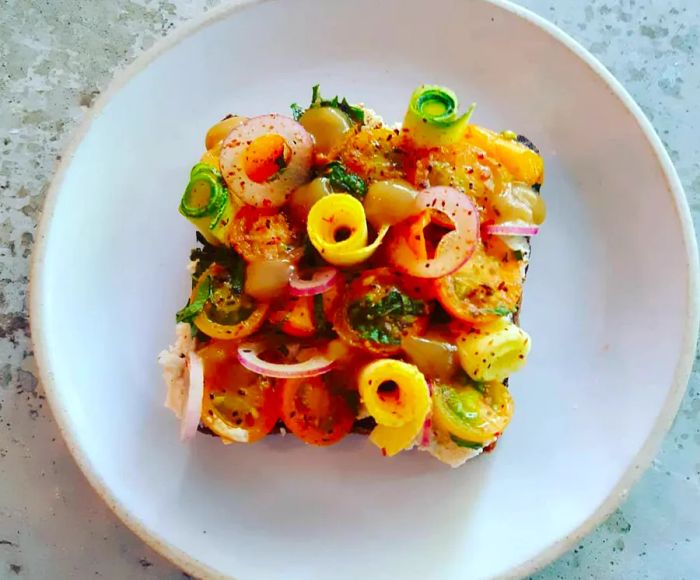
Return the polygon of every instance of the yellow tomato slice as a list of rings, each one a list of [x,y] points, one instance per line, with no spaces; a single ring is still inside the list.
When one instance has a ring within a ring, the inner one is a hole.
[[[544,176],[544,161],[540,155],[516,140],[507,138],[487,129],[474,125],[469,125],[467,133],[467,140],[486,152],[486,154],[503,164],[516,180],[525,182],[529,185],[542,184]]]
[[[512,418],[514,407],[513,401],[508,390],[502,383],[494,382],[481,385],[451,385],[440,382],[433,382],[433,422],[437,430],[443,430],[466,442],[487,443],[501,434]]]
[[[236,360],[236,346],[226,341],[213,340],[198,352],[204,364],[204,392],[201,422],[225,442],[252,443],[265,437],[273,428],[280,416],[280,394],[274,380],[248,371]]]
[[[210,337],[225,340],[234,340],[244,338],[259,329],[263,322],[270,306],[266,303],[261,303],[244,294],[237,294],[231,287],[228,274],[225,269],[217,264],[212,264],[200,277],[192,291],[190,302],[194,301],[200,287],[207,278],[211,279],[212,288],[211,295],[201,312],[194,318],[194,323],[200,331]]]

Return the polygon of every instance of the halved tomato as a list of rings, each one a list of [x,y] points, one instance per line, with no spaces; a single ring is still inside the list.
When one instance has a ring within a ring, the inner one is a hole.
[[[469,323],[485,323],[509,314],[516,310],[520,302],[522,294],[522,281],[521,264],[514,259],[503,242],[493,237],[483,244],[479,244],[470,259],[455,273],[438,279],[435,284],[438,299],[442,305],[452,316]]]
[[[281,401],[278,387],[273,379],[250,372],[239,363],[236,357],[236,346],[227,341],[213,340],[196,353],[201,357],[204,367],[204,393],[202,411],[202,423],[226,442],[243,442],[252,443],[265,437],[273,428],[280,416]]]
[[[343,296],[343,300],[334,317],[334,326],[341,339],[352,346],[365,349],[373,353],[388,355],[398,353],[401,349],[401,339],[406,336],[423,334],[427,326],[431,305],[426,301],[427,297],[416,294],[415,290],[421,288],[410,283],[416,279],[403,276],[387,268],[379,268],[365,271],[349,285]]]
[[[351,402],[356,393],[340,384],[332,384],[324,377],[288,379],[282,383],[282,419],[286,427],[299,438],[310,444],[324,446],[338,442],[351,431],[356,414]]]
[[[268,304],[259,302],[235,288],[229,272],[223,267],[215,263],[202,273],[193,289],[190,299],[190,304],[195,301],[199,293],[200,288],[208,279],[210,284],[209,296],[193,322],[201,332],[213,338],[225,340],[234,340],[243,338],[255,332],[263,323],[268,310]]]
[[[229,237],[231,244],[240,255],[248,262],[263,260],[287,260],[291,262],[296,262],[303,256],[302,230],[292,224],[286,214],[277,208],[261,209],[246,205],[237,212],[230,228]]]
[[[289,335],[302,338],[313,336],[317,331],[317,327],[314,310],[314,296],[303,296],[297,297],[293,296],[281,307],[270,313],[269,320],[270,324],[278,325],[283,332]]]
[[[343,282],[339,282],[324,293],[312,296],[292,296],[280,307],[274,309],[269,316],[270,323],[278,325],[283,332],[291,336],[303,338],[310,337],[327,330],[333,319],[340,303],[340,291]]]
[[[514,407],[513,401],[508,390],[503,384],[496,382],[481,384],[476,383],[461,385],[433,381],[433,422],[436,430],[445,431],[463,443],[485,444],[499,436],[507,426],[512,418]]]

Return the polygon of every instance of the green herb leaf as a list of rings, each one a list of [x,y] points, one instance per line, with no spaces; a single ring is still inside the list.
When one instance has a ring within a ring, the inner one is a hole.
[[[487,313],[496,315],[501,317],[506,316],[512,314],[511,310],[507,308],[502,306],[498,306],[498,307],[491,309],[486,310]]]
[[[481,394],[485,394],[486,390],[486,386],[484,382],[483,382],[472,380],[470,386],[476,390]]]
[[[315,107],[330,107],[339,109],[344,113],[352,120],[363,125],[364,121],[364,110],[360,107],[354,106],[349,103],[346,98],[341,99],[337,96],[333,97],[333,99],[323,99],[320,92],[320,87],[317,83],[312,89],[312,96],[310,108]]]
[[[340,161],[333,161],[324,167],[321,173],[329,178],[332,187],[337,190],[345,191],[358,199],[362,200],[365,196],[367,192],[367,183],[358,175],[349,171]]]
[[[402,328],[411,324],[415,321],[415,317],[421,315],[425,312],[425,304],[419,300],[414,300],[395,289],[391,289],[381,300],[374,302],[368,297],[352,303],[348,309],[348,318],[351,325],[363,339],[386,345],[395,345],[400,344],[400,335]]]
[[[204,237],[197,231],[197,241],[203,246],[200,248],[194,248],[190,254],[190,260],[198,262],[193,277],[193,282],[196,282],[203,273],[212,263],[216,263],[223,267],[228,271],[231,281],[231,285],[234,291],[242,294],[245,280],[245,262],[237,253],[230,248],[222,246],[214,246],[208,243]]]
[[[317,294],[313,296],[314,317],[316,324],[318,335],[327,335],[330,329],[324,310],[323,297],[322,294]]]
[[[302,260],[303,264],[308,267],[318,267],[325,266],[327,263],[322,258],[320,254],[313,245],[307,232],[306,234],[305,232],[303,242],[303,248],[304,250]]]
[[[464,386],[469,386],[471,383],[471,379],[465,371],[461,368],[459,368],[456,373],[454,377],[455,382]]]
[[[483,449],[483,444],[464,440],[453,435],[450,435],[451,440],[458,446],[463,448],[467,448],[477,450]]]
[[[514,250],[513,253],[513,255],[516,261],[523,261],[524,257],[524,254],[522,250]]]
[[[210,296],[211,292],[211,278],[207,277],[199,287],[194,300],[182,309],[176,313],[176,320],[178,323],[183,322],[190,322],[201,312]]]
[[[311,106],[321,106],[320,84],[317,84],[312,87],[312,91]]]
[[[464,370],[460,368],[457,372],[454,378],[455,382],[464,386],[473,388],[483,395],[485,392],[485,383],[476,381],[469,376]]]
[[[305,110],[298,104],[293,102],[290,106],[290,107],[292,111],[292,115],[295,121],[299,121]]]

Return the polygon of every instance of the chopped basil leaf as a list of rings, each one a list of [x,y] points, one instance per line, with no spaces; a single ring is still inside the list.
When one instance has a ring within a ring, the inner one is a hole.
[[[485,383],[476,381],[469,376],[464,370],[460,368],[457,372],[454,378],[455,382],[463,386],[473,388],[483,395],[485,392]]]
[[[524,257],[524,254],[522,250],[514,250],[513,253],[513,255],[516,261],[523,261]]]
[[[320,107],[330,107],[338,109],[344,113],[353,121],[362,124],[364,123],[364,110],[360,107],[354,106],[349,103],[346,98],[342,98],[342,101],[339,96],[336,96],[331,99],[323,99],[321,95],[319,85],[315,85],[312,89],[312,96],[311,103],[309,108]],[[297,113],[293,106],[293,113]]]
[[[293,118],[298,122],[306,110],[319,107],[328,107],[335,108],[341,111],[352,121],[363,125],[365,115],[364,110],[360,107],[352,105],[344,98],[340,99],[337,95],[331,99],[323,99],[320,93],[319,84],[312,87],[312,96],[311,103],[307,109],[302,108],[298,103],[292,103],[290,106]]]
[[[483,395],[485,392],[486,387],[484,382],[476,381],[472,380],[470,386],[476,390]]]
[[[304,112],[304,110],[300,105],[296,103],[292,103],[290,106],[294,120],[299,121]]]
[[[176,313],[176,320],[178,323],[183,322],[191,322],[202,310],[209,299],[211,294],[211,278],[207,276],[198,289],[194,300],[182,309]]]
[[[402,328],[411,324],[415,321],[415,317],[421,315],[426,311],[423,301],[412,299],[393,288],[382,298],[376,302],[367,297],[352,303],[348,309],[348,319],[351,325],[363,339],[386,345],[396,345],[400,344]]]
[[[499,306],[493,309],[489,309],[485,312],[492,314],[503,317],[512,314],[511,310],[503,306]]]
[[[303,264],[308,267],[318,267],[326,265],[320,254],[313,245],[307,232],[306,234],[305,232],[303,242],[303,248],[304,250],[302,260]]]
[[[281,173],[287,166],[287,161],[285,160],[284,153],[281,153],[274,161],[278,168],[278,173]]]
[[[318,334],[323,335],[327,334],[329,330],[329,325],[325,315],[323,301],[323,294],[317,294],[313,296],[314,317]]]
[[[245,277],[245,263],[243,259],[230,248],[221,246],[214,246],[208,243],[204,237],[197,231],[197,240],[203,247],[193,249],[190,254],[190,260],[198,262],[193,277],[193,282],[196,282],[203,273],[212,263],[216,263],[225,268],[229,273],[232,289],[239,294],[243,292]]]
[[[459,447],[472,449],[479,450],[483,448],[483,444],[464,440],[453,435],[450,435],[451,440]]]
[[[337,190],[345,191],[358,199],[362,200],[367,192],[367,183],[358,175],[349,171],[340,161],[333,161],[324,167],[321,173],[329,178],[332,187]]]

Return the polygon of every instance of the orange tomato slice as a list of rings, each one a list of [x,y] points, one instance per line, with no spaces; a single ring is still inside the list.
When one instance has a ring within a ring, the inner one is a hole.
[[[292,379],[285,380],[282,386],[282,419],[288,429],[298,437],[309,444],[321,446],[330,445],[339,441],[351,431],[355,418],[355,413],[350,402],[353,393],[341,386],[329,386],[321,376],[312,378]]]

